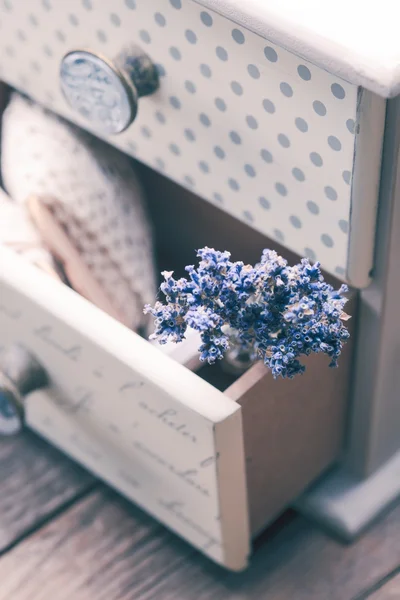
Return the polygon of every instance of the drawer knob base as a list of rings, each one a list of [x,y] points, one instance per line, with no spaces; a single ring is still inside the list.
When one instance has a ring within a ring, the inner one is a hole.
[[[34,356],[23,346],[15,344],[1,351],[0,358],[0,436],[6,436],[13,435],[19,432],[23,428],[24,408],[23,397],[35,390],[45,387],[48,383],[48,378],[46,372]]]
[[[159,83],[158,71],[148,55],[134,44],[125,49],[112,61],[90,50],[75,50],[68,53],[62,60],[60,70],[60,81],[63,94],[70,107],[77,112],[96,129],[108,134],[117,134],[125,130],[134,120],[137,114],[139,97],[150,95],[158,89]]]

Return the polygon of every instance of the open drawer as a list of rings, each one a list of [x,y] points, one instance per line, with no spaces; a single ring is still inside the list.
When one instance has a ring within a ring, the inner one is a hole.
[[[344,428],[351,357],[351,343],[346,346],[337,369],[329,369],[326,356],[308,356],[306,374],[293,380],[273,380],[263,365],[257,364],[222,391],[204,379],[201,370],[195,374],[101,311],[67,287],[26,263],[12,252],[0,250],[0,319],[1,345],[5,347],[16,342],[24,345],[39,361],[47,372],[50,383],[46,389],[33,392],[25,398],[25,416],[27,425],[135,502],[215,561],[232,570],[241,570],[246,566],[253,537],[274,518],[310,483],[339,457]],[[153,214],[160,255],[160,267],[180,267],[193,259],[193,248],[207,244],[234,251],[246,260],[255,260],[262,248],[273,245],[271,241],[177,186],[144,170],[143,174]],[[354,302],[347,312],[355,314]],[[162,190],[163,203],[156,199]]]

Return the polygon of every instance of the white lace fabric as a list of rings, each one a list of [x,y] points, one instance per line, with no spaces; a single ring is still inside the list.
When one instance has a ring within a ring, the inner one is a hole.
[[[53,259],[50,253],[47,249],[32,222],[24,206],[13,203],[3,190],[0,189],[0,245],[8,247],[24,257],[30,262],[38,266],[56,276],[57,270]]]
[[[147,322],[142,310],[145,303],[154,301],[156,287],[151,227],[145,209],[145,199],[131,160],[125,155],[101,141],[71,125],[29,100],[15,92],[12,96],[3,116],[1,151],[1,162],[3,181],[6,189],[20,211],[31,195],[40,197],[58,224],[62,226],[83,262],[116,309],[133,329],[138,329]]]

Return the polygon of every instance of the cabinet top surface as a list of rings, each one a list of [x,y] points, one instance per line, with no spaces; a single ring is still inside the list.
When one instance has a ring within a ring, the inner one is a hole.
[[[200,4],[224,15],[241,25],[302,56],[310,61],[356,85],[360,85],[384,97],[393,97],[400,94],[400,38],[398,29],[400,18],[400,3],[387,0],[376,2],[361,0],[339,0],[324,2],[317,0],[237,0],[195,0]]]

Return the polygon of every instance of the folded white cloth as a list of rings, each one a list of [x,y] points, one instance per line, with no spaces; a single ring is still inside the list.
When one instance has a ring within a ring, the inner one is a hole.
[[[1,161],[3,181],[6,189],[14,201],[24,205],[31,196],[37,196],[46,204],[56,222],[61,225],[78,253],[80,258],[100,286],[122,321],[136,330],[147,322],[143,312],[143,305],[154,300],[156,287],[151,228],[146,214],[144,196],[131,160],[125,155],[94,137],[80,130],[15,92],[12,96],[3,116]],[[73,272],[69,279],[74,288]]]
[[[13,203],[3,190],[0,188],[0,246],[4,245],[20,254],[30,262],[38,266],[51,274],[55,277],[58,277],[57,269],[51,254],[45,246],[40,236],[30,218],[25,206]]]

